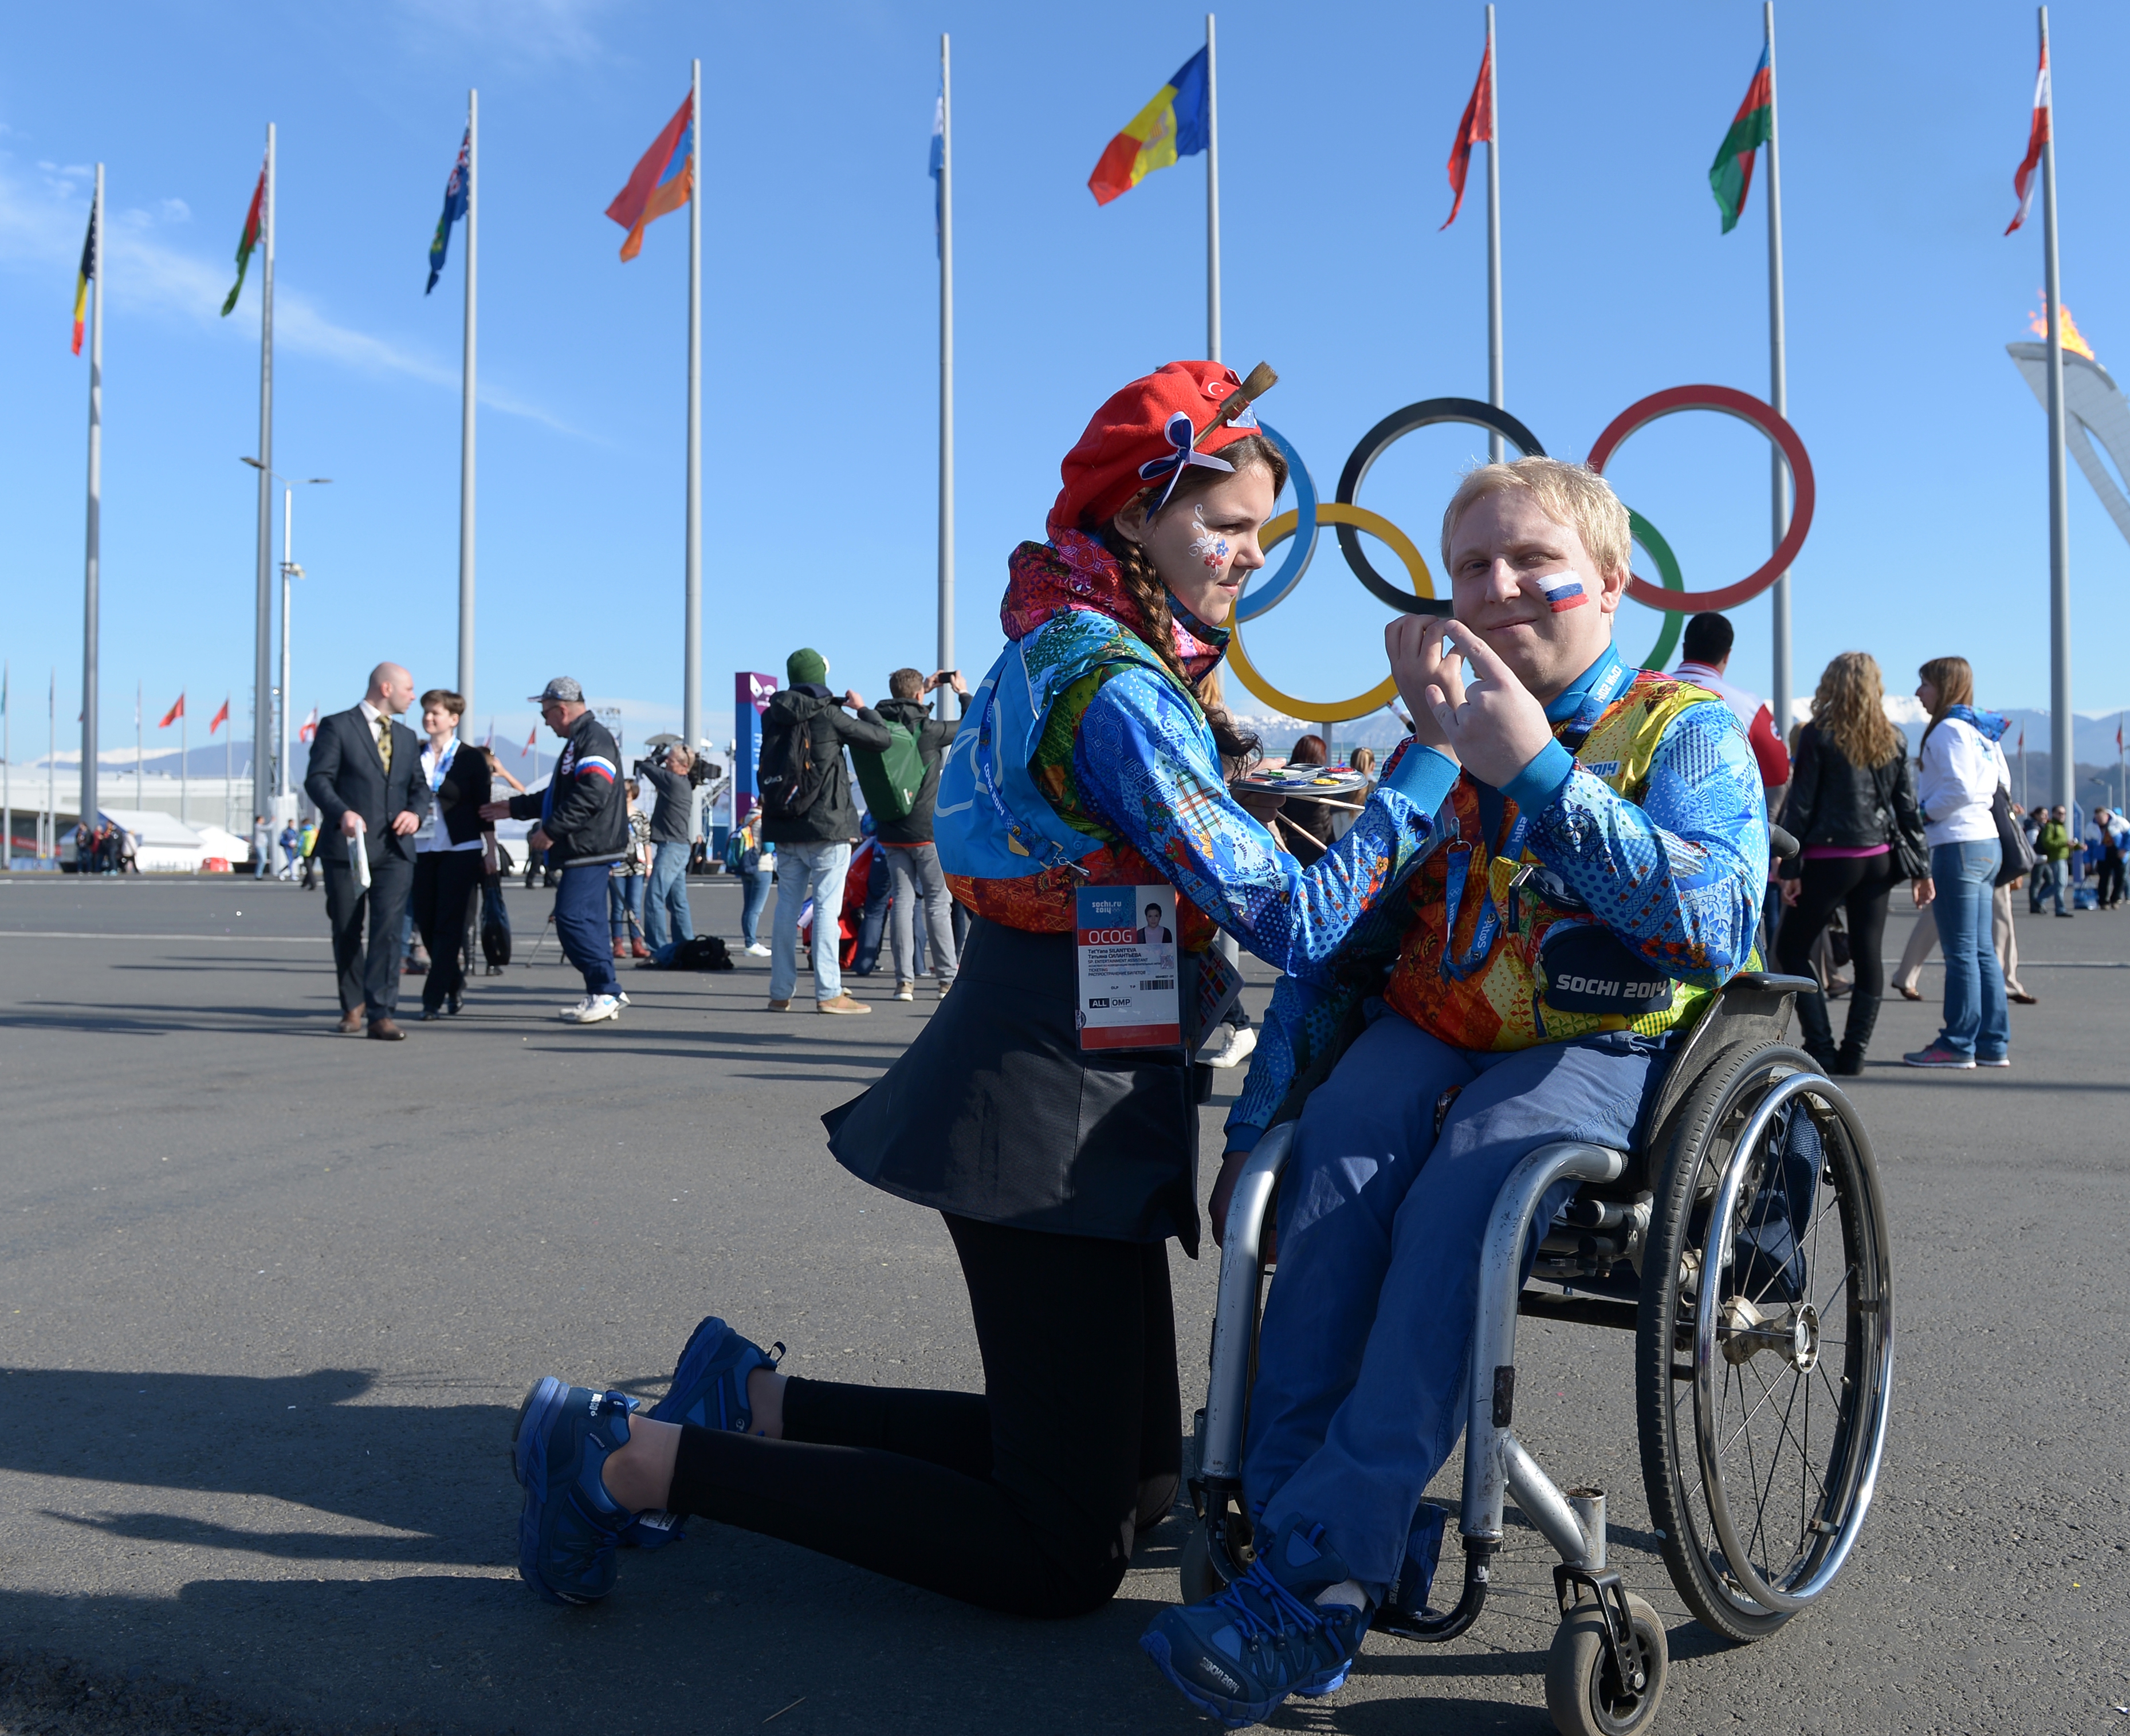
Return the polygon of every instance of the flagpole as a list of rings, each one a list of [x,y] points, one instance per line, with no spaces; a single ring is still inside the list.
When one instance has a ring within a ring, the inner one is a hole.
[[[47,819],[49,823],[51,859],[57,864],[60,853],[56,829],[55,729],[56,707],[55,699],[55,665],[51,670],[48,684]],[[40,860],[43,858],[44,848],[41,839]]]
[[[941,159],[938,189],[938,250],[940,346],[937,635],[937,670],[954,667],[954,508],[952,111],[950,39],[943,32],[940,45],[941,103]],[[947,718],[947,689],[941,689],[934,700],[939,718]]]
[[[142,722],[142,710],[144,697],[144,682],[136,680],[136,808],[145,808],[145,774]],[[81,817],[85,819],[91,816],[85,811]]]
[[[1207,359],[1219,362],[1222,351],[1218,160],[1218,139],[1215,14],[1206,14],[1207,148],[1206,151],[1207,293]]]
[[[271,624],[273,608],[271,532],[273,384],[273,295],[276,240],[276,133],[274,123],[267,126],[265,197],[262,211],[262,271],[260,382],[253,719],[251,762],[252,802],[255,818],[268,814],[271,802],[271,769],[263,751],[270,721],[273,681]]]
[[[462,386],[458,688],[468,714],[473,710],[475,675],[475,502],[476,292],[479,180],[478,163],[478,92],[469,91],[465,252],[465,299]]]
[[[696,751],[702,737],[701,703],[700,368],[700,273],[703,184],[701,175],[700,60],[692,61],[691,90],[686,464],[685,640],[684,655],[683,733],[691,752]]]
[[[1488,229],[1487,232],[1489,363],[1489,402],[1497,409],[1505,408],[1502,311],[1501,289],[1498,78],[1494,6],[1486,7],[1486,52],[1488,82]],[[1498,431],[1489,431],[1489,461],[1501,463],[1506,456],[1506,442]]]
[[[2069,809],[2073,800],[2075,774],[2072,726],[2066,439],[2066,434],[2063,382],[2062,312],[2060,293],[2052,76],[2049,93],[2049,113],[2042,160],[2047,331],[2046,338],[2051,682],[2051,802]],[[2038,7],[2040,46],[2046,61],[2050,44],[2046,5]]]
[[[0,868],[11,872],[14,856],[12,799],[12,700],[8,664],[0,661]]]
[[[180,770],[181,784],[180,823],[189,825],[189,709],[184,708],[185,694],[180,694],[181,750]]]
[[[1769,134],[1766,145],[1770,371],[1770,404],[1776,415],[1786,418],[1786,345],[1782,259],[1780,190],[1773,0],[1764,0],[1764,26],[1769,64]],[[1773,651],[1771,714],[1776,733],[1786,741],[1793,717],[1791,603],[1789,573],[1778,575],[1771,589]],[[1772,546],[1779,548],[1789,531],[1791,513],[1790,479],[1784,455],[1778,446],[1770,451]]]
[[[84,817],[96,813],[99,808],[98,700],[100,594],[101,398],[103,272],[101,222],[104,196],[104,165],[97,165],[91,227],[95,243],[92,262],[88,436],[84,589],[84,665],[79,804]]]
[[[233,727],[226,716],[223,727],[232,727],[232,734],[225,738],[225,779],[224,829],[233,831],[231,806],[233,793]],[[226,695],[224,711],[228,710],[228,699]]]

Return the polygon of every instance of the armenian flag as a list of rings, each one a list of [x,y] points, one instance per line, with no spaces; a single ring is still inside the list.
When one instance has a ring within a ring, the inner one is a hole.
[[[432,292],[445,266],[451,230],[454,223],[466,214],[470,193],[470,129],[469,126],[447,184],[442,214],[428,250],[429,268],[425,294]]]
[[[93,203],[79,268],[73,317],[72,353],[79,355],[83,344],[90,284],[98,274],[98,207]]]
[[[1136,186],[1148,174],[1174,164],[1182,156],[1199,154],[1206,149],[1210,133],[1210,89],[1207,50],[1202,48],[1186,61],[1130,122],[1110,141],[1087,182],[1098,204],[1105,205]]]
[[[624,263],[638,256],[648,222],[687,205],[693,195],[693,92],[641,159],[623,188],[607,208],[605,214],[629,231],[618,255]]]
[[[237,278],[222,308],[222,317],[227,317],[235,308],[245,279],[251,255],[261,236],[263,203],[267,182],[267,171],[264,165],[248,210],[236,256],[238,269]]]
[[[1755,150],[1771,139],[1774,129],[1773,83],[1769,50],[1765,47],[1751,82],[1709,171],[1710,185],[1722,215],[1722,232],[1728,233],[1737,223],[1745,207],[1753,173]]]

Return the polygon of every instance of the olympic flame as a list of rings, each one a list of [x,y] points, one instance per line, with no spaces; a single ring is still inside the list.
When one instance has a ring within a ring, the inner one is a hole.
[[[2065,349],[2097,364],[2098,359],[2089,342],[2084,337],[2066,304],[2061,308],[2062,321],[2062,343]],[[2046,340],[2047,334],[2047,324],[2043,314],[2029,311],[2029,330],[2037,337]]]

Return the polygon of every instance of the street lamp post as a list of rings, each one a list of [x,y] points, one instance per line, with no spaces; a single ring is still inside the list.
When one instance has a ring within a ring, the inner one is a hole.
[[[284,484],[284,549],[281,566],[279,686],[275,710],[277,719],[277,757],[275,778],[276,804],[275,822],[286,823],[291,815],[289,699],[291,689],[291,650],[289,615],[293,579],[304,577],[302,568],[294,561],[292,549],[293,486],[331,484],[329,478],[291,479],[271,471],[248,455],[241,460]]]

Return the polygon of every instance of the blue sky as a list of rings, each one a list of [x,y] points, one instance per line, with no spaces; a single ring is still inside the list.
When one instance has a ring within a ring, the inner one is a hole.
[[[380,656],[447,683],[456,664],[460,260],[425,301],[425,253],[474,83],[483,106],[480,725],[523,741],[543,680],[571,671],[640,734],[677,718],[681,671],[685,217],[662,220],[628,266],[604,209],[705,60],[704,691],[713,728],[728,729],[730,675],[811,642],[871,698],[895,665],[930,663],[934,630],[936,282],[926,159],[940,29],[954,32],[957,99],[959,663],[973,675],[995,655],[1004,556],[1041,527],[1061,455],[1110,389],[1203,343],[1203,174],[1195,158],[1099,209],[1083,184],[1104,144],[1202,39],[1198,7],[1094,0],[1067,9],[843,0],[798,9],[580,0],[399,0],[334,9],[270,3],[108,6],[86,44],[79,18],[47,8],[17,15],[0,76],[1,651],[12,665],[18,760],[42,749],[45,670],[57,664],[62,718],[78,707],[86,369],[65,341],[92,163],[108,164],[103,739],[129,742],[136,678],[155,718],[185,688],[199,720],[250,680],[256,429],[256,277],[236,316],[217,317],[269,118],[281,135],[277,459],[292,474],[336,479],[298,503],[295,713],[348,704]],[[1798,690],[1840,649],[1871,649],[1900,684],[1926,656],[1970,656],[1987,704],[2047,703],[2046,459],[2042,414],[2003,351],[2040,303],[2040,222],[2005,240],[2033,81],[2034,12],[2024,4],[1851,7],[1788,0],[1779,8],[1792,414],[1814,457],[1821,507],[1795,580]],[[1478,64],[1481,7],[1236,3],[1219,13],[1227,358],[1281,370],[1264,414],[1297,443],[1327,494],[1360,433],[1406,402],[1485,391],[1483,220],[1473,200],[1449,233],[1443,160]],[[1722,237],[1705,174],[1760,51],[1758,5],[1504,2],[1500,12],[1508,403],[1556,455],[1577,457],[1629,402],[1679,383],[1767,387],[1762,186],[1739,230]],[[2066,298],[2105,364],[2130,340],[2114,114],[2130,14],[2091,0],[2054,9]],[[1704,589],[1741,577],[1767,550],[1765,445],[1737,424],[1691,415],[1638,435],[1611,472]],[[1381,678],[1380,609],[1346,574],[1328,539],[1303,587],[1249,637],[1259,665],[1292,692],[1349,693]],[[2130,704],[2123,665],[2130,552],[2074,470],[2071,517],[2077,709]],[[1406,440],[1378,465],[1363,498],[1432,550],[1440,504],[1482,437],[1441,429]],[[1767,686],[1765,601],[1741,609],[1736,675]],[[1631,605],[1622,640],[1638,654],[1657,618]]]

